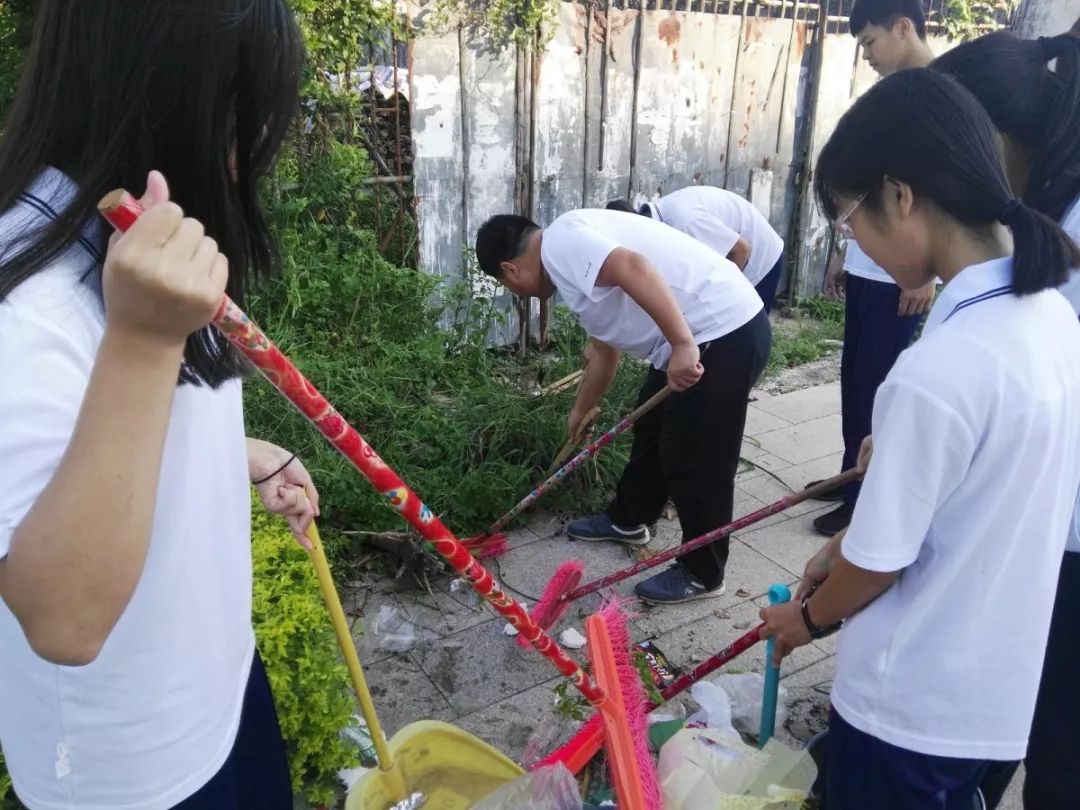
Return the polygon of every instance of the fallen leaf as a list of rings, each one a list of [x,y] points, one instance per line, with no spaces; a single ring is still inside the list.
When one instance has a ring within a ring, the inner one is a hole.
[[[730,614],[728,610],[721,609],[714,612],[714,615],[718,618],[726,620],[726,619],[730,619]]]
[[[746,629],[750,626],[751,622],[747,621],[742,621],[744,622],[739,622],[734,624],[735,629],[741,630]]]
[[[752,595],[748,591],[740,587],[736,592],[736,596],[740,598],[748,598]]]

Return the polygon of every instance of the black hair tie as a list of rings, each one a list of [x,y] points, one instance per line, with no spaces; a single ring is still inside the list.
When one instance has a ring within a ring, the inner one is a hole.
[[[1036,39],[1041,52],[1043,62],[1049,62],[1053,60],[1057,57],[1057,49],[1054,37],[1041,36]]]
[[[252,482],[252,485],[259,486],[268,482],[281,473],[295,461],[298,455],[294,453],[290,457],[289,459],[271,474],[260,479]]]
[[[998,222],[1007,225],[1012,221],[1016,214],[1023,206],[1022,201],[1014,197],[1007,201],[1003,207],[998,217]]]

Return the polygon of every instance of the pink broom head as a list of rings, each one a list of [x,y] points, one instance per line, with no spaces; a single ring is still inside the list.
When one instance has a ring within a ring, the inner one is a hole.
[[[478,559],[483,559],[500,557],[509,551],[509,544],[507,536],[500,531],[493,534],[486,534],[462,540],[462,543],[469,552]]]
[[[635,752],[642,783],[642,788],[648,810],[663,810],[662,797],[655,762],[649,749],[648,724],[648,714],[650,703],[639,673],[631,657],[632,639],[629,627],[630,614],[624,606],[629,601],[612,597],[605,601],[599,612],[606,621],[626,711],[634,741]]]
[[[567,612],[571,604],[561,598],[579,585],[584,575],[585,564],[578,560],[569,560],[560,564],[545,588],[539,600],[530,612],[530,618],[547,633]],[[531,643],[520,633],[516,640],[518,645],[524,649],[531,648]]]

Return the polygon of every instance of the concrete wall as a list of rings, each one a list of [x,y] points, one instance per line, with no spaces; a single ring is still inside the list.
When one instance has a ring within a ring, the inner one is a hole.
[[[723,186],[751,198],[788,243],[789,269],[801,296],[820,291],[829,228],[809,196],[799,199],[800,168],[809,170],[840,116],[876,77],[857,55],[855,39],[845,33],[826,34],[822,41],[820,85],[812,88],[812,45],[807,22],[698,12],[589,8],[583,3],[562,2],[545,52],[536,59],[516,52],[488,53],[457,35],[420,37],[411,44],[412,114],[422,267],[445,278],[461,277],[463,250],[472,246],[477,228],[493,213],[523,212],[545,225],[565,211],[625,196],[639,203],[695,182]],[[510,340],[519,333],[514,315],[496,337]],[[936,39],[931,46],[940,53],[948,43]]]
[[[1015,31],[1026,37],[1051,36],[1062,33],[1080,22],[1080,0],[1024,0],[1019,7],[1016,18]]]

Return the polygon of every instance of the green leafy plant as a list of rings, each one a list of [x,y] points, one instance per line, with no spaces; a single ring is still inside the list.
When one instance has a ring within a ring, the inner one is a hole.
[[[0,802],[5,802],[12,788],[11,778],[7,770],[4,756],[2,750],[0,750]],[[0,807],[4,807],[1,803]]]
[[[267,515],[257,504],[253,509],[252,544],[254,567],[253,618],[259,651],[265,663],[289,757],[294,790],[303,793],[314,806],[331,803],[338,785],[337,770],[357,765],[357,753],[339,736],[354,711],[348,690],[348,672],[339,660],[336,641],[318,586],[313,567],[305,552],[301,550],[283,520]]]
[[[989,31],[1005,27],[1013,15],[1019,0],[945,0],[939,19],[942,31],[950,40],[961,41],[975,38]]]
[[[480,43],[491,50],[499,51],[512,46],[531,47],[535,37],[536,44],[542,47],[554,33],[551,25],[557,17],[560,0],[493,0],[483,3],[470,2],[470,0],[437,0],[428,25],[433,31],[442,32],[461,26],[468,34],[471,41]]]

